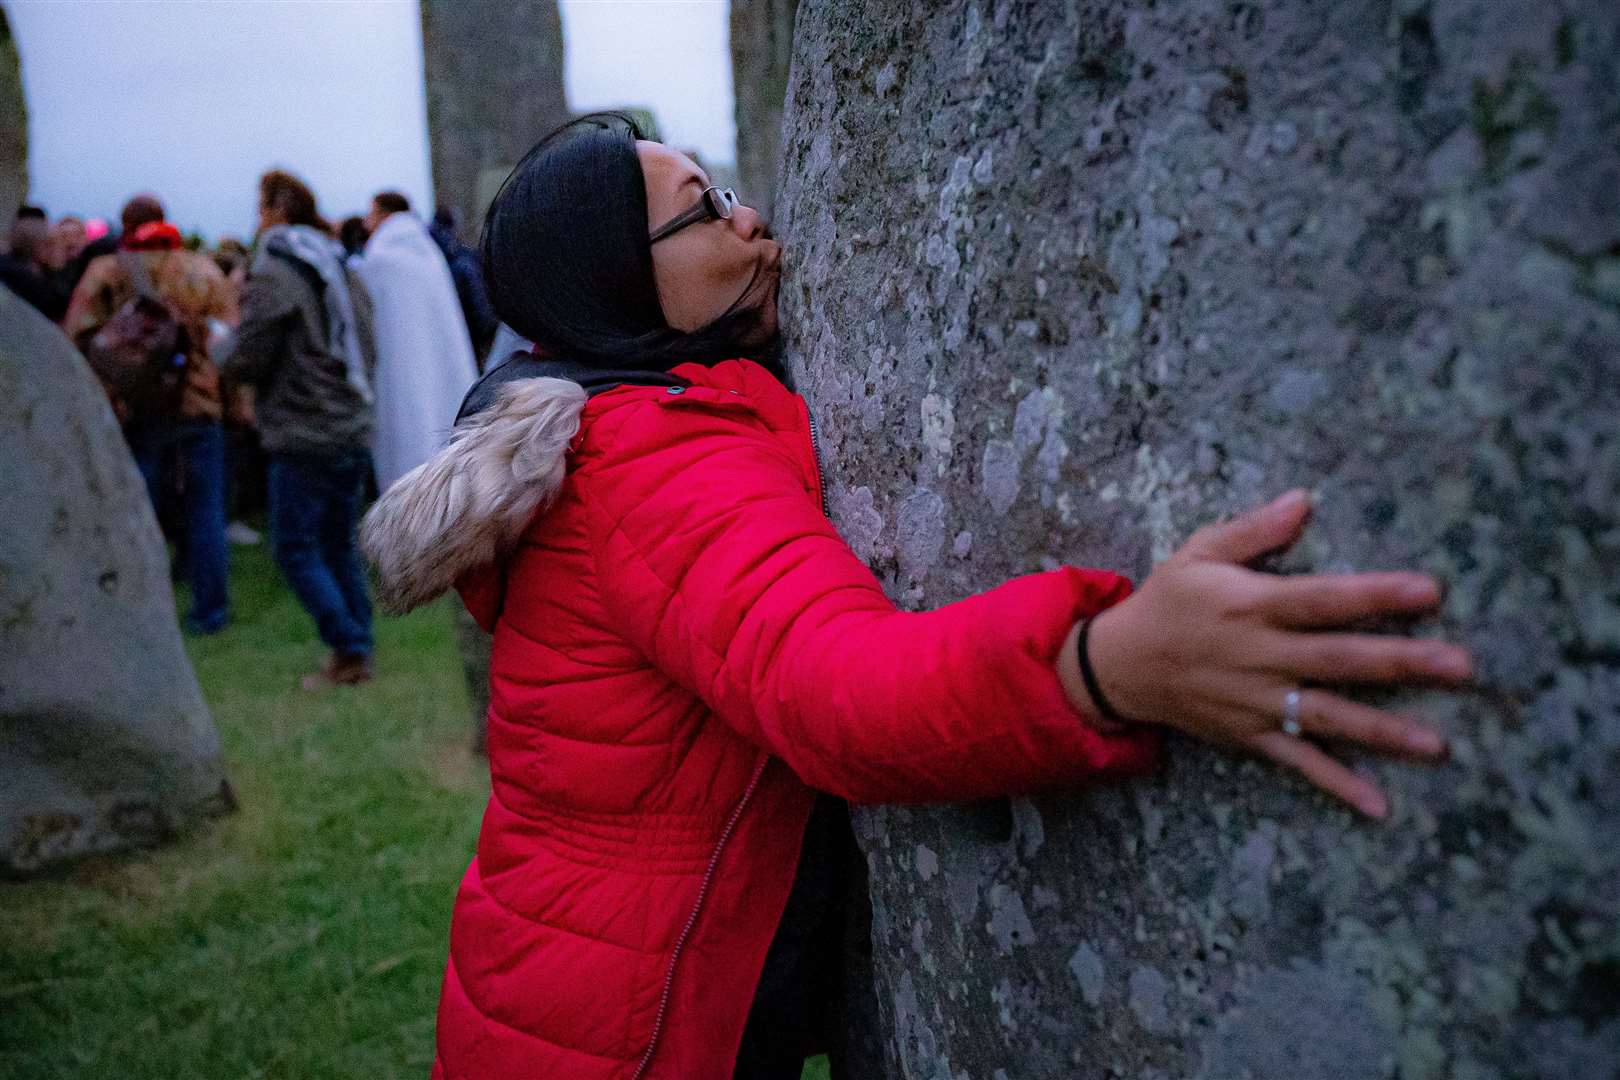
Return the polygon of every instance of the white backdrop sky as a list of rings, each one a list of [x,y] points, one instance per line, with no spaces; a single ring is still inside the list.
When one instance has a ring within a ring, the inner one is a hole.
[[[31,199],[55,215],[114,216],[128,195],[148,189],[161,195],[175,223],[211,235],[252,233],[258,176],[269,166],[288,167],[311,182],[327,215],[361,212],[374,191],[395,187],[423,206],[432,202],[418,8],[416,0],[3,0],[20,52],[29,111]],[[671,144],[697,149],[710,163],[729,164],[735,159],[727,0],[561,0],[565,43],[565,87],[573,111],[626,104],[651,107]]]

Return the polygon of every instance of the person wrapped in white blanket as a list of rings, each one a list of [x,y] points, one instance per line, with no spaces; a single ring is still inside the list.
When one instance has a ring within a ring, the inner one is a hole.
[[[447,440],[461,401],[478,374],[471,342],[447,263],[423,222],[410,210],[408,199],[395,191],[377,194],[365,223],[372,233],[356,266],[374,301],[378,359],[375,378],[376,420],[373,447],[374,468],[379,489],[383,491],[434,454]]]

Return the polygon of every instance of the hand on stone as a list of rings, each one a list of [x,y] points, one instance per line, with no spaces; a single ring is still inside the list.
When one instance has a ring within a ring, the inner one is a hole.
[[[1162,723],[1214,744],[1264,757],[1295,770],[1316,786],[1376,818],[1387,814],[1387,801],[1375,784],[1325,753],[1310,737],[1336,740],[1388,753],[1431,759],[1446,753],[1443,737],[1416,720],[1348,700],[1319,684],[1462,684],[1470,679],[1473,665],[1466,651],[1450,643],[1348,631],[1353,624],[1373,617],[1413,617],[1435,611],[1442,595],[1437,581],[1423,574],[1401,572],[1281,576],[1251,570],[1244,564],[1297,542],[1311,511],[1307,493],[1297,490],[1229,522],[1203,527],[1152,573],[1136,593],[1093,620],[1087,650],[1102,693],[1120,714],[1134,721]],[[1073,657],[1078,627],[1063,655],[1060,673],[1073,701],[1088,715],[1097,716]],[[1300,738],[1280,730],[1285,696],[1300,689]]]

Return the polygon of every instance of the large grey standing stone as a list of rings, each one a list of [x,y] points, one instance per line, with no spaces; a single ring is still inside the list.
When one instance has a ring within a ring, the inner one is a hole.
[[[159,841],[199,816],[231,808],[217,734],[181,642],[164,547],[145,489],[106,401],[84,361],[54,326],[7,290],[0,289],[0,572],[0,874],[24,874],[69,857]]]
[[[464,0],[420,0],[432,170],[436,202],[458,210],[467,240],[477,237],[484,212],[511,169],[539,139],[568,118],[563,81],[563,37],[556,0],[514,0],[510,3],[468,2]],[[483,751],[488,695],[488,636],[458,610],[458,638],[471,700],[474,749]]]
[[[436,202],[458,208],[469,235],[476,236],[485,209],[508,172],[534,143],[568,117],[563,81],[563,38],[556,0],[512,0],[498,3],[461,0],[421,0],[421,14],[431,163]]]
[[[778,187],[778,161],[784,103],[792,56],[793,27],[798,0],[732,0],[730,12],[730,47],[733,64],[734,102],[737,154],[737,185],[740,197],[770,221]]]
[[[28,188],[27,155],[28,140],[26,103],[16,42],[12,35],[4,7],[0,5],[0,221],[8,222],[26,196]]]
[[[1018,573],[1070,561],[1143,574],[1201,523],[1304,482],[1320,506],[1306,544],[1286,565],[1326,569],[1427,567],[1451,583],[1439,627],[1478,651],[1484,688],[1471,698],[1400,697],[1455,738],[1454,762],[1436,770],[1366,760],[1395,796],[1390,825],[1365,824],[1277,771],[1176,742],[1159,777],[1089,794],[940,809],[869,809],[858,823],[873,875],[875,942],[891,1076],[985,1080],[1122,1077],[1287,1080],[1613,1080],[1620,1057],[1620,48],[1620,6],[1601,0],[1534,5],[1476,0],[940,1],[812,0],[799,9],[784,156],[783,228],[791,267],[783,291],[791,363],[820,419],[837,524],[905,607],[936,606]]]

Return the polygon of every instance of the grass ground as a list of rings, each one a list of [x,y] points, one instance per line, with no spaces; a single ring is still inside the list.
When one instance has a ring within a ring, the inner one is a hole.
[[[233,548],[233,624],[224,634],[187,643],[217,725],[240,810],[157,850],[88,860],[47,880],[0,886],[0,1076],[12,1080],[390,1080],[425,1080],[431,1062],[434,1015],[453,891],[472,849],[488,782],[483,762],[468,752],[469,719],[447,602],[378,625],[378,679],[364,687],[304,694],[295,681],[322,657],[309,623],[260,548]],[[809,1065],[805,1080],[826,1078],[824,1060]]]

